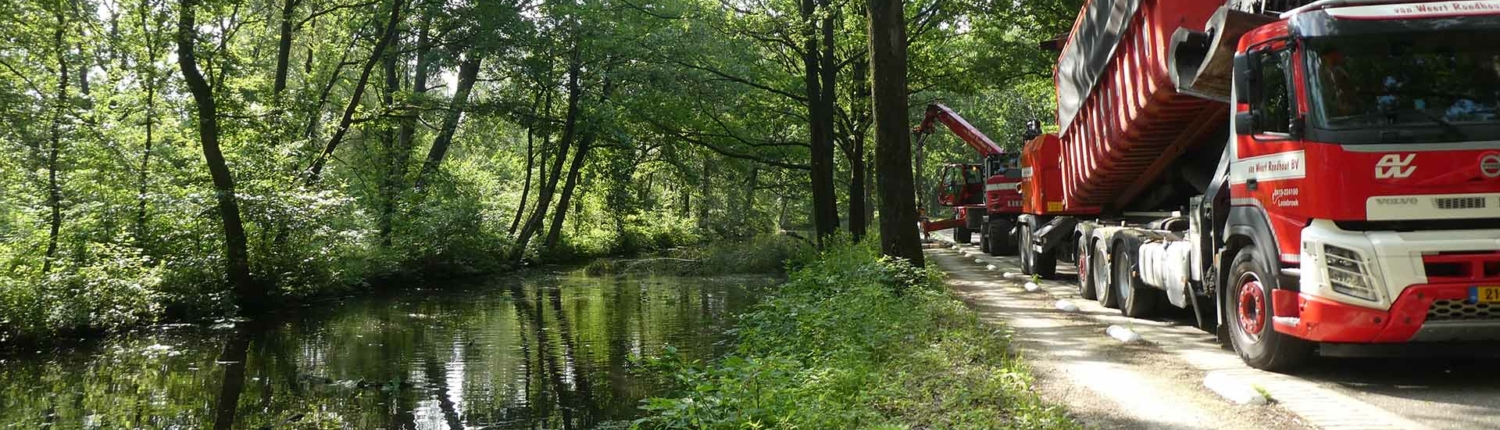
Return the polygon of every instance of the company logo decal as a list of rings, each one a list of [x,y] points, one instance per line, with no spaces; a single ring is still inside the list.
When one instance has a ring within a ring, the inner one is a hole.
[[[1470,0],[1464,1],[1432,2],[1428,3],[1391,5],[1378,5],[1347,7],[1329,9],[1328,14],[1334,18],[1343,19],[1377,19],[1400,18],[1410,19],[1492,14],[1500,12],[1500,2],[1489,0]]]
[[[1376,165],[1375,170],[1375,178],[1380,179],[1398,179],[1410,177],[1416,169],[1416,166],[1410,166],[1416,155],[1415,153],[1408,153],[1404,157],[1400,154],[1388,154],[1382,157]]]
[[[1248,158],[1235,161],[1231,167],[1231,183],[1243,183],[1250,179],[1254,179],[1260,182],[1289,179],[1300,179],[1306,177],[1305,152],[1298,150]]]
[[[1491,154],[1481,158],[1479,166],[1480,172],[1485,176],[1491,178],[1500,177],[1500,154]]]

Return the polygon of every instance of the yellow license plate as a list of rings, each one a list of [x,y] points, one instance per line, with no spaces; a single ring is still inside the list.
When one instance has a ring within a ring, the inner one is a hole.
[[[1500,286],[1482,286],[1480,287],[1473,287],[1471,290],[1471,300],[1477,303],[1500,303]]]

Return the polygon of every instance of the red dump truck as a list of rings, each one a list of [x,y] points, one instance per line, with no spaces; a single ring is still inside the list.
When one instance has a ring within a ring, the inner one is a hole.
[[[1022,214],[1018,218],[1020,260],[1027,273],[1051,277],[1059,260],[1076,262],[1081,295],[1134,316],[1148,315],[1163,305],[1191,309],[1201,327],[1218,333],[1251,367],[1282,370],[1317,352],[1336,354],[1380,344],[1423,342],[1492,342],[1500,339],[1500,1],[1313,1],[1092,0],[1085,5],[1063,46],[1055,72],[1059,132],[1032,139],[1022,151]]]

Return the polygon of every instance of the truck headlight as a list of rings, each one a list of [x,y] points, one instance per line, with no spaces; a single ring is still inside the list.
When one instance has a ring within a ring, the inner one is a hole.
[[[1323,250],[1325,257],[1325,276],[1334,291],[1345,295],[1370,301],[1379,301],[1380,297],[1367,261],[1362,254],[1357,251],[1332,245],[1325,245]]]

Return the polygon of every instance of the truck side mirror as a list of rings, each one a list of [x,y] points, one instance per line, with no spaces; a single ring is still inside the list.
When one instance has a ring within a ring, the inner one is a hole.
[[[1291,118],[1288,125],[1289,135],[1293,138],[1300,138],[1303,134],[1305,132],[1306,120],[1305,116],[1298,115]]]
[[[1254,98],[1253,82],[1256,70],[1253,53],[1236,54],[1233,60],[1233,80],[1234,92],[1236,99],[1236,103],[1245,104],[1249,104]]]
[[[1256,121],[1256,116],[1253,108],[1251,111],[1243,112],[1239,112],[1234,115],[1234,130],[1236,134],[1246,136],[1254,134],[1254,125]]]

